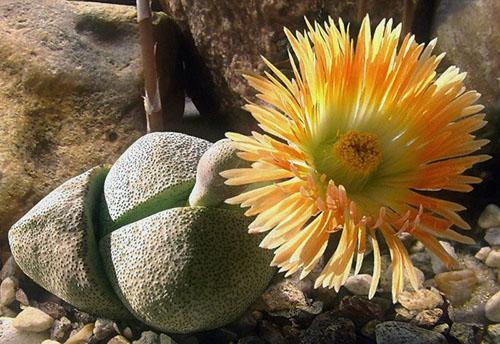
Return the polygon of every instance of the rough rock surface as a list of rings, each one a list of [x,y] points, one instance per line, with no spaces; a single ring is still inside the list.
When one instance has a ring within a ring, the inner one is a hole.
[[[20,331],[18,330],[12,325],[13,319],[5,317],[0,317],[0,343],[5,344],[39,344],[48,338],[48,334],[44,332],[40,333]]]
[[[89,4],[59,0],[5,0],[0,3],[0,99],[0,200],[0,240],[3,246],[0,251],[6,252],[6,233],[9,227],[46,194],[65,180],[98,164],[112,161],[127,147],[145,131],[142,109],[140,67],[140,51],[136,39],[135,9],[124,6]]]
[[[351,320],[337,316],[334,312],[327,312],[316,317],[309,328],[304,332],[301,338],[301,343],[306,344],[325,344],[329,343],[350,344],[356,343],[355,325]]]
[[[448,64],[459,66],[464,71],[468,72],[465,84],[470,89],[475,89],[482,94],[481,103],[487,106],[493,106],[498,101],[500,92],[500,84],[498,80],[498,70],[500,70],[500,24],[496,15],[500,12],[500,3],[496,0],[441,0],[439,4],[434,21],[435,25],[434,35],[438,37],[437,50],[443,51],[447,54],[445,60]]]
[[[243,102],[243,97],[253,96],[254,92],[241,77],[242,71],[262,72],[265,68],[261,55],[280,66],[286,66],[288,44],[283,31],[283,25],[294,31],[305,29],[304,15],[313,20],[324,21],[329,14],[336,20],[340,16],[346,21],[355,22],[358,11],[355,1],[314,0],[305,2],[297,1],[270,0],[250,2],[212,0],[208,1],[184,0],[161,0],[162,6],[166,12],[179,21],[187,41],[191,42],[195,57],[191,58],[204,66],[196,69],[197,90],[191,90],[195,101],[197,93],[207,98],[211,95],[205,90],[213,90],[211,101],[205,100],[206,105],[200,104],[200,112],[205,107],[210,111],[220,111],[226,114],[231,127],[247,132],[255,127],[251,118],[247,113],[242,115],[238,112]],[[366,6],[365,10],[369,12],[375,22],[385,17],[391,17],[400,22],[402,15],[403,0],[391,1],[385,0],[381,1],[369,0],[364,2]]]
[[[377,325],[375,331],[377,344],[391,344],[395,343],[416,344],[443,344],[447,343],[445,337],[439,333],[423,329],[413,325],[401,322],[393,321],[388,321]]]
[[[264,290],[273,275],[274,269],[270,268],[271,253],[261,250],[258,246],[260,236],[249,236],[246,229],[250,221],[238,211],[214,208],[194,207],[181,207],[167,210],[120,228],[102,239],[100,243],[101,252],[109,279],[115,290],[127,307],[132,310],[135,316],[150,325],[168,332],[185,333],[215,328],[236,319]]]

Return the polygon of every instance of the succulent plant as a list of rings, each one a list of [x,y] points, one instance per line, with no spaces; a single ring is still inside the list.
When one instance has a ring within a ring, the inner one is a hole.
[[[67,181],[47,196],[10,229],[9,238],[12,252],[21,269],[38,284],[76,307],[93,314],[116,319],[134,316],[149,325],[167,332],[184,333],[205,330],[221,326],[233,320],[245,310],[266,287],[275,271],[269,267],[271,256],[258,248],[259,238],[247,234],[248,220],[239,209],[218,203],[191,207],[187,201],[195,183],[198,160],[206,153],[203,166],[197,169],[200,174],[205,169],[217,171],[217,152],[207,150],[211,147],[226,147],[225,143],[213,145],[201,139],[182,134],[169,132],[148,134],[136,141],[111,167],[97,167]]]

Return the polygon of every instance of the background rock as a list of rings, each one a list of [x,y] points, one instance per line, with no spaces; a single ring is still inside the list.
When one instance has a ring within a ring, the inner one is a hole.
[[[34,2],[26,0],[5,0],[0,3],[0,99],[0,112],[2,119],[0,126],[0,225],[2,252],[5,252],[6,232],[13,223],[45,195],[63,181],[97,164],[113,161],[124,149],[144,132],[145,127],[142,109],[139,49],[136,40],[135,9],[123,6],[71,3],[60,0],[43,0]]]
[[[243,71],[261,72],[266,68],[260,56],[264,56],[281,68],[287,67],[287,54],[288,44],[283,31],[283,25],[293,31],[305,29],[304,17],[322,22],[330,15],[336,20],[340,15],[345,22],[351,22],[356,26],[357,17],[369,12],[374,24],[386,17],[391,17],[397,22],[401,21],[403,13],[403,0],[364,1],[364,8],[358,8],[355,1],[316,0],[310,1],[296,1],[268,0],[253,2],[224,1],[218,0],[203,1],[189,0],[161,0],[162,8],[179,22],[184,35],[187,69],[192,70],[187,77],[188,82],[187,91],[202,114],[213,115],[217,113],[224,116],[229,127],[246,132],[256,128],[249,114],[241,113],[240,108],[243,103],[243,97],[251,97],[255,92],[249,87],[241,75]],[[206,90],[213,90],[212,94]]]
[[[440,0],[435,19],[434,35],[438,37],[437,50],[446,52],[445,62],[452,65],[458,65],[460,69],[468,72],[465,83],[468,88],[475,89],[482,94],[481,103],[490,107],[497,103],[500,92],[498,73],[500,69],[500,23],[497,16],[500,11],[500,3],[496,0]]]

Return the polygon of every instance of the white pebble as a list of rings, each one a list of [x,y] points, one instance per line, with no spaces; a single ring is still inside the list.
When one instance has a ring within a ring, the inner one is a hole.
[[[19,330],[33,332],[42,332],[48,330],[54,324],[54,319],[47,314],[40,310],[36,308],[32,307],[27,307],[17,315],[13,322],[13,326]]]
[[[7,306],[11,304],[15,299],[16,289],[16,284],[14,280],[12,278],[8,277],[1,282],[0,287],[0,305]]]
[[[20,331],[13,326],[14,319],[6,317],[0,317],[0,343],[5,344],[39,344],[48,338],[48,332],[41,333],[37,333]]]
[[[359,275],[349,277],[344,285],[352,294],[359,295],[368,295],[369,290],[372,279],[372,276],[368,274],[357,274]]]
[[[484,237],[485,241],[486,241],[492,246],[500,246],[500,227],[493,227],[495,228],[490,228],[486,230],[486,233]]]
[[[500,266],[500,250],[492,250],[488,255],[486,259],[485,264],[490,267],[494,267],[499,268]]]
[[[488,319],[494,322],[500,322],[500,291],[499,291],[491,297],[487,302],[485,306],[485,314]]]
[[[489,204],[485,209],[480,216],[478,220],[478,225],[481,227],[486,229],[489,228],[500,226],[500,208],[494,204]]]
[[[475,258],[479,260],[484,262],[486,259],[491,250],[491,247],[485,246],[487,247],[481,247],[475,255]]]

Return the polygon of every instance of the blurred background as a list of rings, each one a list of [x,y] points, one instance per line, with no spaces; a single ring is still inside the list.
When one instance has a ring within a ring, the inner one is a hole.
[[[2,262],[9,256],[6,234],[11,225],[44,196],[65,180],[98,164],[111,163],[134,141],[146,132],[143,104],[143,80],[134,1],[120,0],[85,2],[62,0],[1,0],[0,5],[0,243]],[[260,56],[264,56],[286,72],[288,44],[283,33],[283,25],[294,31],[305,29],[304,17],[321,22],[330,17],[350,22],[353,36],[362,18],[368,12],[374,26],[383,18],[393,18],[395,23],[402,22],[404,30],[413,32],[418,42],[426,42],[438,36],[437,52],[448,52],[441,69],[453,64],[468,72],[467,86],[483,94],[481,100],[490,123],[478,134],[492,141],[484,150],[495,158],[479,165],[471,173],[485,179],[472,193],[446,197],[464,203],[469,209],[465,219],[475,219],[487,203],[500,203],[500,139],[499,98],[500,0],[324,0],[302,1],[268,0],[229,1],[225,0],[162,0],[153,2],[155,37],[157,41],[157,62],[166,130],[178,131],[216,141],[228,130],[248,133],[257,128],[250,115],[240,110],[245,98],[252,98],[253,92],[240,75],[244,71],[262,72],[265,68]]]

